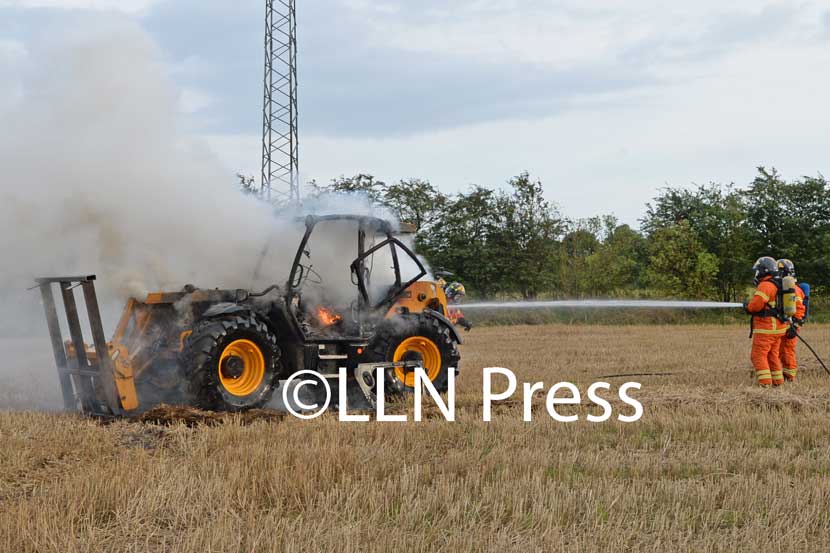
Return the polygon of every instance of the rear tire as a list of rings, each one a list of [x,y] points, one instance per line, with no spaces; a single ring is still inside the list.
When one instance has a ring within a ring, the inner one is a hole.
[[[265,324],[252,315],[236,315],[201,321],[194,328],[192,335],[187,338],[183,355],[185,371],[189,378],[189,387],[197,407],[218,411],[241,411],[261,407],[269,401],[278,382],[280,350],[275,336]]]
[[[456,343],[447,327],[438,320],[424,316],[395,318],[382,325],[369,346],[370,359],[374,362],[392,362],[404,360],[421,360],[426,372],[438,392],[447,392],[448,386],[449,370],[455,370],[457,374],[460,357]],[[413,391],[414,374],[396,370],[396,375],[406,391]]]

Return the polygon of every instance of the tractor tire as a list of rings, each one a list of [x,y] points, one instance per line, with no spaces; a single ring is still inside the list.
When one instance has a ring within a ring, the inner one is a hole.
[[[420,360],[432,383],[439,392],[447,392],[448,386],[449,371],[454,370],[457,375],[460,356],[456,343],[447,327],[438,320],[424,316],[410,317],[394,318],[379,328],[377,334],[368,347],[370,359],[374,362],[394,362],[406,360]],[[396,369],[395,374],[405,391],[411,392],[414,388],[414,373],[405,374],[402,369]]]
[[[241,411],[261,407],[269,401],[278,383],[277,377],[280,372],[280,349],[277,344],[277,338],[264,323],[251,314],[239,314],[201,321],[194,327],[193,332],[186,340],[183,356],[185,372],[188,376],[190,393],[196,406],[203,409],[218,411]]]

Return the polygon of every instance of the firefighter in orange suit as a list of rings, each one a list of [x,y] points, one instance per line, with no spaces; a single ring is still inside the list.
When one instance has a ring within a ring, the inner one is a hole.
[[[469,333],[473,325],[465,317],[459,305],[466,295],[466,289],[461,283],[456,282],[444,285],[444,289],[448,302],[448,317],[452,323],[461,326]]]
[[[780,352],[780,359],[783,369],[783,374],[786,381],[795,381],[798,367],[796,355],[797,335],[806,317],[805,293],[800,286],[795,286],[796,302],[796,312],[785,338],[781,343]],[[795,278],[795,270],[793,262],[787,259],[782,259],[777,261],[779,276],[791,276]]]
[[[752,341],[751,360],[755,371],[758,384],[763,387],[778,386],[784,383],[784,379],[780,356],[780,346],[790,325],[780,320],[777,314],[776,303],[778,295],[778,287],[773,280],[778,270],[777,261],[771,257],[761,257],[754,265],[756,289],[753,296],[745,306],[747,312],[752,315]]]

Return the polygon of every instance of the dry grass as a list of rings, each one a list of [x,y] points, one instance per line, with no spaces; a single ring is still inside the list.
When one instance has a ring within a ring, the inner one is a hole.
[[[473,331],[464,350],[464,372],[459,383],[459,422],[339,424],[332,416],[308,422],[274,416],[268,420],[232,417],[194,425],[120,421],[108,426],[75,417],[35,413],[0,413],[0,552],[181,551],[185,552],[390,551],[823,551],[830,546],[829,380],[802,351],[805,369],[801,383],[779,390],[755,390],[748,372],[748,343],[745,327],[546,327],[491,328]],[[512,402],[496,410],[492,424],[481,423],[481,367],[511,367],[523,382],[572,380],[584,389],[600,375],[635,372],[673,372],[676,376],[642,378],[643,388],[636,396],[645,404],[646,414],[639,423],[559,424],[537,409],[533,423],[521,422],[521,403]],[[819,346],[829,343],[830,327],[811,327],[806,334]]]

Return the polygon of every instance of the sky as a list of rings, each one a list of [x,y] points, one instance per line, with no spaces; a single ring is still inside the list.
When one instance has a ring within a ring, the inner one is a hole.
[[[719,182],[747,185],[760,165],[777,167],[787,179],[828,172],[830,63],[830,1],[702,0],[681,3],[652,0],[420,0],[297,0],[301,180],[324,182],[341,175],[369,173],[388,181],[419,176],[451,194],[475,185],[498,188],[524,169],[542,180],[547,197],[572,219],[610,213],[635,226],[647,201],[663,187]],[[264,2],[259,0],[0,0],[0,107],[25,93],[16,87],[16,74],[36,70],[25,62],[49,30],[70,28],[80,21],[130,20],[141,27],[157,45],[178,95],[178,105],[191,132],[201,138],[228,172],[230,186],[236,171],[259,175],[261,124]]]

